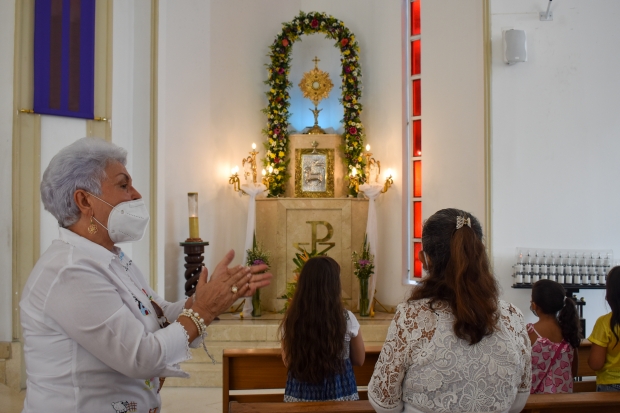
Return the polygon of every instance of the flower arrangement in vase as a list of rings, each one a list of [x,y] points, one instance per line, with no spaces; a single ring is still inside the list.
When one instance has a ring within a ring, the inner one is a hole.
[[[363,241],[361,253],[353,252],[352,255],[352,260],[354,267],[354,272],[360,283],[360,303],[359,301],[360,316],[365,317],[369,316],[370,306],[368,295],[368,281],[370,277],[374,272],[374,255],[369,252],[369,245],[367,241],[367,237],[365,236]]]
[[[269,266],[269,252],[262,250],[261,246],[256,242],[256,237],[254,236],[252,249],[247,250],[247,254],[246,265],[249,266],[265,264]],[[252,306],[253,304],[252,315],[254,317],[260,317],[262,314],[261,310],[260,289],[256,289],[255,293],[252,296]]]
[[[303,267],[307,261],[311,258],[318,256],[322,256],[326,255],[324,251],[319,252],[315,249],[310,252],[306,251],[303,247],[300,248],[301,252],[297,252],[293,260],[294,264],[295,262],[296,267],[293,271],[295,275],[292,282],[287,282],[286,293],[281,298],[287,299],[282,311],[280,312],[285,312],[288,308],[291,301],[295,293],[299,276]]]

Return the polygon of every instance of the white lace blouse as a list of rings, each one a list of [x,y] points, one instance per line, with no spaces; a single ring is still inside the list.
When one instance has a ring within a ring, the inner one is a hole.
[[[520,412],[530,392],[531,376],[531,348],[522,313],[510,303],[499,301],[500,327],[498,331],[474,345],[456,337],[453,331],[454,318],[448,305],[440,302],[435,302],[431,310],[428,298],[399,304],[368,387],[369,400],[377,412]]]

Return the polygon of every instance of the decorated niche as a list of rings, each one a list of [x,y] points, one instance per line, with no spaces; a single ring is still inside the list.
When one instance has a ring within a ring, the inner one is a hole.
[[[353,33],[339,20],[325,13],[313,12],[301,13],[291,21],[283,24],[283,28],[270,47],[270,55],[271,62],[268,67],[268,79],[264,82],[271,88],[266,93],[269,103],[263,111],[267,116],[267,126],[263,131],[267,138],[265,145],[266,156],[263,162],[266,168],[273,167],[273,174],[268,186],[270,196],[279,196],[284,194],[287,181],[292,177],[286,171],[291,158],[289,151],[289,140],[290,96],[287,90],[293,86],[288,78],[290,69],[292,46],[302,35],[321,33],[327,38],[335,41],[334,46],[340,49],[342,67],[341,76],[341,102],[344,110],[343,125],[343,150],[346,175],[355,167],[359,172],[361,184],[366,181],[365,171],[365,161],[362,157],[364,130],[360,117],[362,109],[361,100],[361,68],[359,62],[359,46]],[[350,189],[350,195],[357,195],[356,189]]]

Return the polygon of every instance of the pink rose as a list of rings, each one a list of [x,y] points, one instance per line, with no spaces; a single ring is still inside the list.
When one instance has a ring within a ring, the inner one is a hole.
[[[357,131],[356,127],[350,127],[349,132],[349,133],[353,135],[357,133]]]
[[[315,29],[318,28],[319,24],[318,20],[317,19],[313,19],[311,23],[311,27]]]
[[[279,68],[278,71],[279,74],[282,74],[286,71],[282,68]]]

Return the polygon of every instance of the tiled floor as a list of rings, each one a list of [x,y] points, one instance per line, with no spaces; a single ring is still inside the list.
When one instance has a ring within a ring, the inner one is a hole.
[[[164,386],[161,391],[162,407],[162,413],[183,412],[222,413],[222,388],[170,387]]]
[[[162,406],[162,412],[168,413],[185,412],[218,413],[222,412],[222,388],[199,388],[177,387],[164,387],[161,392]],[[23,406],[24,391],[18,393],[10,390],[5,386],[0,388],[0,413],[21,413]]]

